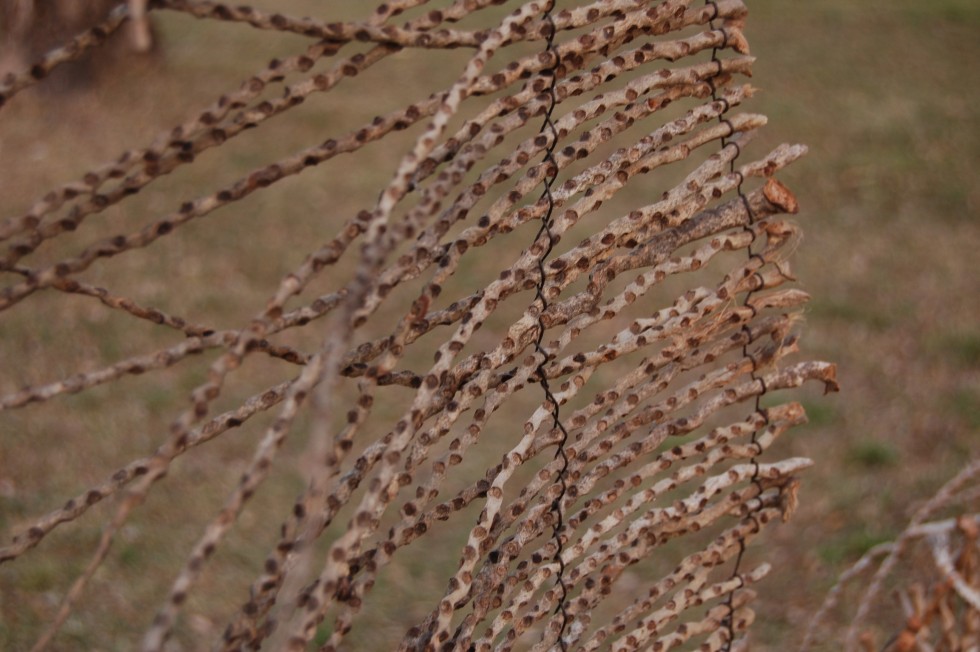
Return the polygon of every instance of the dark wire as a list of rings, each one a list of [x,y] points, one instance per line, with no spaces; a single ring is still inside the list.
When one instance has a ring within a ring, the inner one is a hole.
[[[735,131],[732,122],[725,117],[731,107],[726,99],[718,97],[714,79],[723,72],[723,63],[718,57],[719,50],[727,48],[729,40],[727,32],[723,26],[720,30],[723,38],[721,45],[712,48],[711,60],[717,67],[715,74],[707,80],[710,89],[713,102],[723,104],[723,109],[719,116],[719,122],[728,126],[729,134],[721,139],[722,149],[731,146],[735,146],[735,156],[731,159],[729,167],[730,173],[738,178],[737,193],[746,211],[747,223],[742,226],[752,237],[748,250],[748,260],[758,259],[763,265],[767,262],[762,255],[753,252],[752,247],[757,235],[754,229],[756,218],[743,188],[744,176],[735,169],[735,163],[741,154],[741,149],[737,142],[731,139]],[[754,355],[748,350],[752,340],[751,330],[747,322],[742,327],[745,338],[742,348],[743,357],[748,358],[752,364],[750,377],[760,384],[760,391],[755,395],[754,410],[762,417],[764,425],[769,425],[768,411],[761,407],[761,397],[766,393],[767,389],[764,379],[758,375],[758,365]],[[723,652],[730,652],[735,636],[734,600],[735,588],[728,595],[726,601],[728,612],[723,622],[728,634]],[[757,458],[762,449],[757,440],[758,428],[753,428],[751,442],[755,451],[751,460],[753,471],[751,482],[756,487],[757,497],[761,497],[763,489],[759,477],[759,464]],[[745,585],[739,573],[746,546],[744,537],[739,537],[739,547],[731,577],[740,579],[739,589]],[[753,319],[757,312],[750,302],[753,293],[764,285],[763,278],[756,272],[759,282],[758,288],[750,287],[745,296],[743,305],[751,309]],[[705,5],[714,9],[708,25],[713,32],[716,28],[714,22],[718,17],[719,11],[715,0],[706,0]],[[754,524],[754,533],[759,530],[760,526],[755,513],[762,506],[761,498],[757,506],[749,514]]]
[[[539,306],[535,352],[541,358],[536,371],[538,381],[544,393],[546,402],[550,407],[554,426],[562,435],[554,458],[562,461],[558,472],[559,494],[552,502],[550,508],[554,516],[553,537],[556,548],[553,560],[558,566],[555,584],[559,591],[558,603],[554,613],[560,618],[560,626],[557,643],[563,652],[567,652],[567,644],[563,637],[569,621],[569,616],[566,605],[568,590],[565,580],[564,546],[561,532],[564,527],[564,516],[562,504],[568,490],[566,477],[569,461],[565,448],[569,434],[560,420],[559,403],[548,383],[545,366],[551,357],[543,346],[545,330],[544,316],[550,306],[544,291],[546,277],[545,262],[554,248],[555,240],[552,231],[555,202],[551,189],[557,177],[558,166],[554,153],[560,135],[552,118],[557,103],[556,84],[559,65],[559,56],[554,44],[556,28],[552,14],[555,4],[554,0],[550,0],[543,17],[548,29],[545,51],[551,53],[551,66],[542,72],[550,79],[547,91],[549,101],[547,110],[539,133],[548,136],[549,142],[543,161],[545,172],[543,197],[547,202],[547,208],[534,242],[544,239],[544,251],[537,260],[538,276],[535,299]]]

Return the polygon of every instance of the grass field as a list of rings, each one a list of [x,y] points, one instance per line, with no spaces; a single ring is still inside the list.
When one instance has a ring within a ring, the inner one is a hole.
[[[980,27],[980,8],[969,2],[827,2],[796,4],[753,3],[749,35],[759,61],[755,81],[767,91],[758,101],[770,118],[769,139],[801,139],[812,146],[807,160],[787,171],[788,183],[799,191],[806,237],[798,253],[797,273],[814,297],[808,312],[806,342],[811,353],[839,362],[842,394],[807,404],[811,423],[790,441],[793,451],[814,457],[818,465],[801,492],[801,512],[779,535],[778,554],[785,570],[765,599],[771,605],[757,638],[771,650],[785,649],[795,641],[814,604],[841,569],[874,544],[892,538],[903,528],[913,508],[978,451],[980,395],[980,279],[971,260],[980,238],[980,199],[973,163],[980,153],[980,94],[967,67],[980,48],[972,34]],[[844,608],[839,616],[844,623],[851,612]]]
[[[817,462],[804,476],[799,510],[789,523],[770,529],[763,543],[774,571],[760,587],[753,650],[792,650],[833,580],[871,546],[898,535],[915,507],[975,455],[980,437],[980,278],[975,257],[980,246],[980,91],[973,63],[980,58],[980,5],[973,0],[828,0],[795,3],[747,0],[750,11],[746,32],[757,60],[752,81],[760,90],[747,108],[771,119],[752,149],[758,154],[781,142],[806,142],[810,155],[779,175],[799,197],[804,235],[793,270],[809,294],[802,347],[807,357],[838,362],[841,394],[822,397],[816,387],[800,393],[811,421],[782,440],[772,457],[803,455]],[[162,53],[157,60],[119,71],[84,95],[25,93],[0,112],[0,218],[19,214],[50,189],[187,119],[275,56],[300,49],[303,38],[161,14]],[[244,322],[323,234],[334,230],[332,219],[371,204],[409,138],[398,134],[380,147],[309,170],[182,229],[169,243],[85,272],[84,280],[226,329]],[[200,363],[140,376],[44,404],[0,413],[0,533],[6,534],[154,447],[205,372]],[[211,442],[200,456],[189,456],[122,531],[115,553],[89,589],[93,598],[67,623],[54,649],[128,649],[158,604],[160,587],[185,560],[202,524],[235,483],[261,432],[258,428]],[[451,82],[462,59],[400,56],[401,74],[392,65],[350,81],[343,103],[316,99],[210,153],[100,216],[92,233],[111,234],[154,219],[206,191],[405,103],[416,74],[431,88]],[[91,299],[42,292],[0,315],[0,395],[172,343],[173,334],[139,331]],[[0,564],[0,649],[28,648],[85,562],[113,508],[107,502],[72,527],[52,534],[26,563]],[[233,608],[277,534],[261,517],[275,504],[292,500],[302,486],[301,445],[290,442],[278,481],[264,492],[212,566],[210,604],[189,605],[203,614]],[[421,606],[381,599],[404,623],[418,618],[442,588],[445,572],[423,551],[406,554],[398,580],[418,588]],[[366,11],[358,3],[281,2],[283,12],[352,18]],[[229,394],[246,395],[269,384],[274,364],[252,357]],[[202,616],[189,622],[175,649],[218,634],[217,624]],[[368,651],[399,625],[380,617],[358,643]],[[833,650],[852,611],[846,603],[828,624],[826,650]],[[891,633],[890,602],[875,617],[880,643]],[[55,242],[38,259],[55,260],[68,251]],[[480,278],[481,269],[468,269],[465,280]]]

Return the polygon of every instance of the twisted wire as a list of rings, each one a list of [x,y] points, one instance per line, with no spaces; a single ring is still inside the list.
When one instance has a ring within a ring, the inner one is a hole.
[[[726,116],[731,107],[727,99],[720,97],[713,77],[708,79],[712,100],[722,104],[722,110],[718,117],[719,122],[729,127],[729,135],[721,139],[721,148],[734,147],[736,152],[729,162],[729,173],[737,177],[736,192],[744,208],[747,219],[742,230],[752,238],[746,250],[749,265],[757,260],[760,268],[750,273],[759,280],[757,284],[751,284],[743,299],[743,305],[751,310],[751,320],[757,316],[757,310],[752,301],[753,294],[766,285],[759,269],[767,262],[763,256],[752,249],[757,236],[755,229],[756,217],[743,188],[744,176],[734,167],[741,154],[741,148],[738,142],[732,139],[735,129],[731,122]],[[738,587],[729,593],[726,600],[727,613],[722,622],[727,634],[724,650],[729,652],[735,640],[735,591],[745,585],[740,573],[746,546],[746,538],[740,537],[731,577],[738,580]],[[754,397],[754,412],[761,417],[765,425],[769,424],[768,411],[761,406],[761,398],[768,390],[764,377],[759,374],[759,363],[749,348],[753,341],[747,320],[741,327],[746,336],[742,346],[742,356],[751,362],[750,378],[761,387]],[[750,460],[753,470],[750,482],[760,498],[753,507],[748,507],[747,517],[753,521],[753,533],[761,529],[756,514],[762,505],[761,496],[764,489],[760,482],[758,455],[762,451],[757,439],[757,431],[752,431],[750,445],[755,450]],[[722,71],[722,62],[717,53],[729,46],[729,35],[725,26],[721,26],[722,44],[711,49],[711,61],[717,65],[719,75]],[[713,10],[708,26],[714,31],[719,12],[716,0],[706,0],[706,6]]]
[[[543,17],[549,29],[544,51],[550,54],[551,66],[541,73],[549,78],[547,90],[547,108],[539,134],[549,139],[544,155],[545,170],[544,187],[541,197],[548,203],[534,242],[544,240],[544,249],[536,261],[538,274],[534,300],[539,306],[537,317],[537,331],[534,348],[539,360],[536,372],[538,381],[544,394],[546,403],[550,406],[553,428],[561,432],[554,459],[560,460],[560,467],[557,472],[559,493],[551,502],[550,509],[554,517],[552,533],[555,549],[553,561],[558,567],[555,582],[559,595],[554,613],[559,616],[558,645],[563,652],[568,648],[563,636],[568,625],[569,615],[566,606],[568,591],[565,579],[564,545],[562,535],[564,524],[563,502],[568,489],[566,475],[570,461],[565,448],[569,435],[561,420],[559,401],[550,388],[545,367],[553,358],[544,347],[545,322],[544,317],[550,305],[545,292],[546,271],[544,266],[557,241],[552,231],[555,199],[552,193],[552,187],[557,177],[558,163],[553,155],[559,139],[559,134],[552,117],[557,103],[556,84],[560,59],[554,43],[556,28],[552,12],[555,6],[555,0],[550,0]]]

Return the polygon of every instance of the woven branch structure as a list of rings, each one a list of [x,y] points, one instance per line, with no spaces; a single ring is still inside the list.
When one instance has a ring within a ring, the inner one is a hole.
[[[178,343],[3,395],[0,410],[15,410],[177,365],[205,364],[204,379],[153,449],[48,513],[18,525],[0,549],[0,564],[15,564],[44,552],[46,536],[91,516],[94,504],[113,498],[102,535],[36,646],[56,646],[61,627],[80,604],[127,522],[181,461],[207,442],[264,423],[239,482],[200,530],[178,575],[159,579],[159,611],[147,620],[142,650],[166,649],[210,563],[280,462],[285,441],[300,440],[306,451],[306,489],[282,509],[276,541],[217,639],[199,643],[222,649],[342,650],[405,549],[422,545],[455,560],[442,597],[391,646],[398,650],[731,650],[753,622],[752,588],[770,569],[743,553],[769,522],[790,516],[804,459],[770,459],[766,452],[779,436],[806,419],[801,405],[759,398],[813,380],[836,389],[833,364],[785,359],[797,351],[796,322],[808,295],[793,286],[789,262],[800,230],[781,215],[797,212],[796,200],[773,175],[807,152],[801,145],[783,145],[754,160],[744,150],[766,118],[738,108],[753,94],[743,1],[623,0],[516,3],[502,20],[497,0],[392,0],[356,22],[331,22],[200,0],[153,0],[145,8],[311,37],[312,46],[276,60],[183,124],[38,199],[29,211],[0,221],[0,311],[50,292],[79,295],[132,318],[132,329],[171,329]],[[372,145],[404,129],[414,136],[408,151],[390,151],[390,179],[373,204],[352,215],[325,214],[329,232],[248,321],[219,328],[84,281],[82,275],[154,246],[215,210],[327,161]],[[416,48],[466,51],[455,82],[407,106],[292,154],[112,238],[86,240],[89,225],[134,193],[317,94],[343,95],[342,82],[376,66],[398,66],[397,53]],[[0,84],[3,105],[65,61],[80,57],[126,21],[133,7],[122,3],[104,22]],[[215,413],[251,356],[269,356],[281,367],[264,391],[235,398],[239,407]],[[34,263],[32,257],[56,240],[73,252],[54,262]],[[470,452],[490,445],[502,450],[491,465],[473,471]],[[467,285],[467,265],[476,260],[495,268],[494,278]],[[658,570],[623,589],[620,578],[659,560]],[[315,333],[319,345],[305,349],[285,337],[295,331]],[[439,540],[443,521],[465,533],[458,541]],[[414,601],[412,587],[386,581],[402,602]],[[310,286],[327,279],[334,289],[311,297]],[[211,349],[219,353],[206,364],[192,355]]]

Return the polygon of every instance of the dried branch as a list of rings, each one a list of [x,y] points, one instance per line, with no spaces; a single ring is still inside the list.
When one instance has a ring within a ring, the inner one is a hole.
[[[288,439],[304,448],[306,486],[282,515],[275,541],[218,643],[219,649],[305,649],[326,620],[331,626],[322,650],[341,649],[374,597],[371,591],[410,546],[431,545],[435,524],[448,520],[466,537],[440,599],[400,638],[399,649],[664,649],[681,645],[731,651],[753,622],[751,582],[761,581],[770,568],[741,566],[742,550],[775,519],[790,517],[805,458],[771,460],[773,442],[806,418],[796,402],[761,408],[759,397],[814,381],[836,390],[834,365],[796,360],[798,311],[809,297],[794,286],[790,264],[801,230],[780,216],[798,211],[795,197],[772,176],[807,152],[802,145],[783,145],[754,161],[744,153],[767,118],[740,110],[754,90],[734,80],[752,73],[741,1],[603,0],[560,9],[545,0],[522,3],[495,27],[478,15],[498,0],[453,0],[395,27],[389,20],[427,0],[388,1],[360,22],[299,18],[206,0],[133,2],[134,12],[165,10],[314,38],[303,50],[272,62],[182,124],[38,199],[28,211],[0,222],[0,269],[17,274],[0,291],[0,313],[46,288],[80,297],[142,328],[163,324],[187,339],[1,396],[0,413],[193,360],[193,354],[213,349],[202,381],[151,450],[45,515],[29,520],[0,552],[0,562],[20,563],[51,531],[91,514],[90,506],[119,495],[103,534],[35,647],[48,647],[113,549],[114,537],[183,456],[260,414],[272,411],[222,506],[207,518],[144,633],[143,650],[164,650],[210,564],[257,493],[266,487]],[[185,225],[341,154],[357,152],[407,128],[416,134],[373,204],[340,219],[244,321],[218,326],[221,319],[176,315],[77,278],[92,266],[110,274],[119,256],[163,243]],[[209,151],[320,93],[344,94],[342,81],[386,63],[402,48],[458,49],[468,56],[450,88],[423,91],[414,102],[271,162],[108,239],[92,239],[93,218]],[[606,622],[596,622],[624,572],[701,531],[715,538],[683,549],[681,562],[651,581]],[[295,376],[252,396],[238,397],[235,380],[255,352],[301,366]],[[479,446],[493,443],[506,452],[470,477],[459,474]],[[973,581],[940,540],[935,552],[949,581]],[[478,256],[494,278],[463,288],[454,282]],[[63,255],[27,263],[54,239]],[[317,297],[300,296],[328,275],[331,289]],[[293,336],[317,330],[317,343],[292,346]],[[237,407],[211,417],[223,394]],[[46,57],[42,70],[69,55],[64,49]],[[514,411],[528,393],[536,397],[527,411]],[[19,76],[0,91],[0,98],[16,92]],[[689,110],[664,118],[666,108],[682,104]],[[547,401],[533,392],[548,382]],[[519,236],[543,222],[535,237]]]

